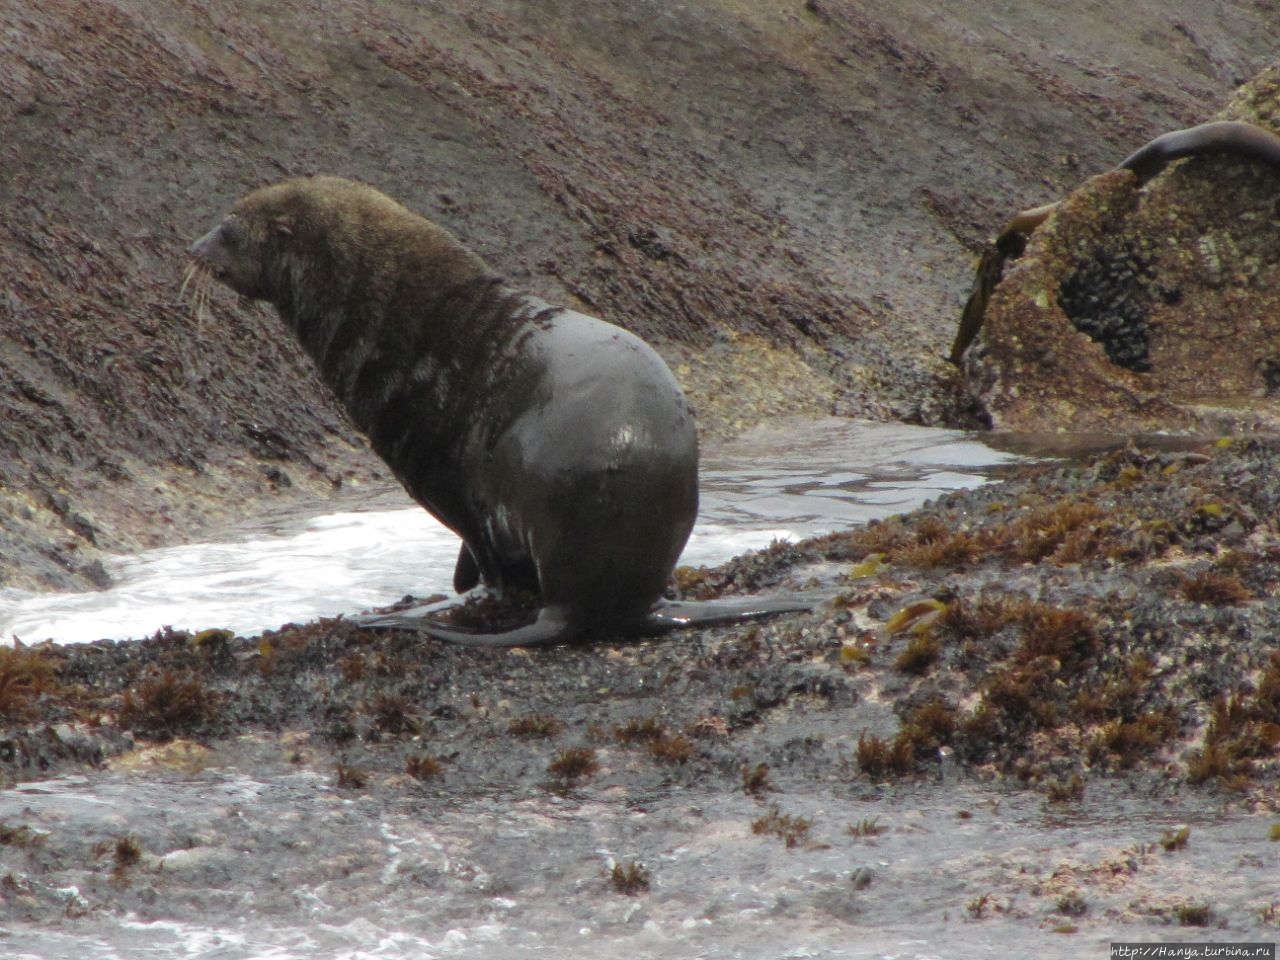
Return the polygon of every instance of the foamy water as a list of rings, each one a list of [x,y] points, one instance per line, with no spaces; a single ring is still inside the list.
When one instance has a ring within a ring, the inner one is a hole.
[[[166,626],[184,629],[223,627],[244,635],[321,617],[355,614],[412,595],[449,594],[459,543],[457,537],[400,494],[384,494],[367,503],[352,503],[350,510],[300,521],[294,516],[230,534],[228,540],[164,548],[112,559],[106,566],[114,585],[109,590],[74,594],[46,594],[0,589],[0,637],[67,642],[140,638]],[[832,419],[759,431],[703,455],[700,518],[680,563],[694,566],[715,564],[778,539],[795,540],[848,527],[911,509],[943,493],[984,483],[991,468],[1014,459],[959,432]]]

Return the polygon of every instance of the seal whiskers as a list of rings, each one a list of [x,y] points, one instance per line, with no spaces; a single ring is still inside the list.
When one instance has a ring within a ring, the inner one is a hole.
[[[191,313],[195,321],[195,335],[194,339],[197,343],[204,339],[204,325],[210,314],[209,303],[215,278],[211,270],[198,260],[191,260],[184,272],[182,282],[178,292],[178,300],[183,301],[190,292]],[[198,349],[189,358],[189,367],[198,374],[204,373]]]
[[[206,265],[194,259],[189,264],[184,273],[178,296],[179,300],[184,299],[190,292],[191,312],[196,324],[197,339],[203,338],[205,323],[211,317],[210,303],[217,277]]]

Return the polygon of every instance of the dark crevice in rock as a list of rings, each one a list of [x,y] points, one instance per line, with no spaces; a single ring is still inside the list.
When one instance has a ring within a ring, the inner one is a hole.
[[[1150,268],[1133,252],[1115,258],[1100,248],[1064,281],[1059,291],[1059,304],[1074,326],[1102,346],[1111,363],[1138,372],[1150,372],[1148,313],[1151,295],[1146,283]]]

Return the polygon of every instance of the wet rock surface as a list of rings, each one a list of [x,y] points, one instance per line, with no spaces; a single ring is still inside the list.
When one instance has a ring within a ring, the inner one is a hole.
[[[850,938],[914,937],[967,956],[977,941],[1024,947],[1029,938],[1063,937],[1062,957],[1107,939],[1198,938],[1202,921],[1222,940],[1268,940],[1276,926],[1275,872],[1280,691],[1275,585],[1280,582],[1280,447],[1251,441],[1161,452],[1124,449],[1079,465],[1047,464],[864,529],[772,549],[678,579],[692,594],[809,587],[815,571],[841,570],[840,594],[813,614],[651,640],[529,651],[473,651],[328,620],[253,637],[165,632],[141,643],[23,648],[0,657],[3,717],[0,856],[7,874],[3,905],[14,934],[52,918],[109,940],[121,917],[216,927],[249,908],[257,943],[283,943],[309,924],[364,923],[432,943],[452,932],[463,955],[561,942],[581,927],[613,950],[706,948],[713,957],[779,942],[765,917],[819,956],[839,956]],[[372,914],[367,898],[389,896]]]
[[[989,303],[983,331],[963,361],[967,381],[985,417],[995,429],[1133,432],[1160,430],[1191,432],[1274,430],[1278,421],[1276,352],[1280,234],[1274,206],[1280,170],[1242,159],[1208,157],[1187,159],[1140,189],[1129,172],[1108,173],[1085,184],[1032,236],[1026,255],[1010,267]],[[1280,112],[1280,73],[1272,68],[1241,89],[1222,116],[1274,129]]]

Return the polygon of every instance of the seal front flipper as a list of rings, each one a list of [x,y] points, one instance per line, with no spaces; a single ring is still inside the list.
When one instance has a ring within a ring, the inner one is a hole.
[[[478,585],[481,579],[479,567],[474,555],[468,545],[464,542],[461,546],[453,577],[453,584],[455,591],[460,594],[465,593]]]
[[[649,613],[646,623],[647,630],[657,632],[759,619],[776,615],[811,611],[824,598],[820,595],[792,595],[762,596],[728,600],[698,601],[659,601]]]

